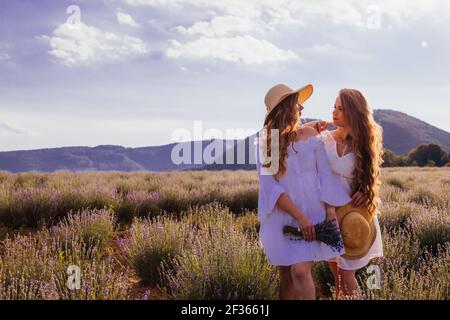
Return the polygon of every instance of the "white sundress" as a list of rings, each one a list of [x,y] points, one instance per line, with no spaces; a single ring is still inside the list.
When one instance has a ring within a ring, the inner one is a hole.
[[[286,225],[298,227],[297,221],[293,217],[276,206],[276,202],[282,193],[286,193],[290,198],[305,214],[313,225],[326,219],[325,202],[334,206],[344,205],[351,201],[344,187],[336,176],[332,173],[324,147],[319,135],[304,140],[298,141],[288,147],[287,169],[284,175],[278,181],[271,175],[263,175],[264,169],[261,165],[258,152],[259,148],[258,143],[256,150],[257,167],[259,179],[258,217],[260,224],[260,241],[270,264],[277,266],[290,266],[299,262],[312,261],[325,261],[344,254],[344,250],[337,252],[333,251],[328,245],[318,241],[309,242],[305,241],[292,240],[283,235],[282,229]],[[299,152],[295,154],[294,148]]]
[[[320,135],[321,138],[324,144],[329,163],[332,169],[333,174],[338,177],[345,187],[347,194],[351,196],[351,186],[355,164],[355,156],[353,152],[347,154],[340,157],[337,152],[336,143],[330,131],[325,130]],[[358,259],[349,259],[342,257],[337,257],[331,260],[337,262],[338,267],[344,270],[357,270],[362,268],[368,264],[371,259],[383,256],[383,250],[381,234],[379,223],[377,215],[375,215],[374,220],[376,231],[376,237],[373,244],[365,256]]]

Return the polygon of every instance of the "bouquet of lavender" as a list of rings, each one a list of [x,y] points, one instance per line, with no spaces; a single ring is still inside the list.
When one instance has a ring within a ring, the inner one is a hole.
[[[343,245],[341,236],[338,228],[334,220],[330,221],[326,220],[322,222],[314,225],[316,237],[316,240],[322,242],[331,247],[332,250],[338,252],[343,249]],[[298,228],[287,225],[283,227],[283,233],[288,236],[290,236],[290,240],[304,240],[303,234]]]

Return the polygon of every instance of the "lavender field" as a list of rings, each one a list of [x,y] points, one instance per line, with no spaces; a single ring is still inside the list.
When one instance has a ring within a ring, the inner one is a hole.
[[[244,171],[200,172],[170,173],[76,173],[60,172],[51,174],[37,173],[18,174],[0,173],[0,299],[277,299],[278,279],[276,269],[268,264],[258,240],[259,223],[256,215],[258,184],[256,173]],[[364,269],[357,273],[365,299],[450,299],[450,168],[387,168],[383,171],[382,202],[380,222],[382,228],[385,257],[371,262],[380,268],[381,282],[379,289],[368,290],[366,283],[369,273]],[[333,286],[332,276],[325,263],[317,263],[313,269],[320,299],[333,299]],[[68,270],[70,266],[79,267],[81,279],[77,288],[68,286]]]

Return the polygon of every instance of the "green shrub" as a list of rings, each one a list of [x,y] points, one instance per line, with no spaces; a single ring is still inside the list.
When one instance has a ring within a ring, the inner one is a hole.
[[[181,254],[192,242],[193,230],[189,224],[177,221],[164,217],[158,217],[154,219],[136,220],[131,227],[129,239],[125,243],[125,249],[134,270],[144,284],[155,285],[161,283],[160,274],[160,264],[165,261],[171,267],[172,260]]]
[[[105,209],[99,210],[95,209],[93,210],[86,210],[79,212],[70,212],[67,217],[66,217],[51,229],[53,237],[61,246],[72,243],[76,239],[82,242],[88,256],[95,246],[100,252],[113,237],[116,225],[116,219],[113,211]]]
[[[237,299],[274,299],[277,295],[277,287],[278,281],[276,269],[268,264],[265,255],[256,240],[251,240],[241,232],[232,227],[227,227],[222,224],[213,224],[202,229],[197,237],[192,251],[185,251],[176,259],[172,268],[163,267],[164,287],[165,292],[177,299],[209,299],[213,300],[220,299],[232,300]]]

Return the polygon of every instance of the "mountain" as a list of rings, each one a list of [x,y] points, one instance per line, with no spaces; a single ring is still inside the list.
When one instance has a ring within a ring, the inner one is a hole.
[[[400,155],[400,154],[405,155],[412,149],[421,144],[428,144],[433,143],[439,145],[448,152],[450,151],[450,133],[441,129],[435,127],[419,119],[413,117],[401,112],[392,110],[379,110],[374,110],[374,117],[376,122],[382,126],[383,130],[383,139],[385,148],[389,149]]]
[[[179,144],[173,156],[186,157],[188,163],[178,165],[176,159],[172,159],[172,152],[176,144],[136,148],[126,148],[121,146],[105,145],[94,147],[69,147],[21,151],[0,152],[0,170],[15,172],[37,171],[50,172],[59,170],[78,171],[148,171],[203,170],[219,170],[223,169],[236,170],[242,169],[251,170],[255,168],[254,161],[254,135],[242,140],[209,140],[192,142],[186,142]],[[450,151],[450,133],[447,132],[401,112],[390,110],[374,110],[374,118],[383,128],[384,146],[398,154],[406,154],[413,148],[421,144],[435,143]],[[210,150],[213,142],[222,148],[222,152],[213,152],[207,161],[201,157],[202,150]],[[247,150],[244,157],[238,162],[238,155],[242,154],[239,150]],[[200,157],[195,159],[196,150],[200,152]],[[223,164],[217,163],[219,159],[223,159]],[[313,119],[304,119],[308,121]]]
[[[78,171],[167,171],[193,169],[203,166],[205,163],[184,165],[175,165],[171,160],[171,152],[176,144],[169,144],[167,145],[150,147],[134,148],[126,148],[119,146],[109,145],[105,145],[94,147],[69,147],[23,151],[0,152],[0,170],[4,170],[12,172],[40,171],[47,172],[51,172],[59,170]],[[194,149],[194,141],[181,144],[187,147],[190,146]],[[209,141],[202,141],[202,147],[207,147]]]

